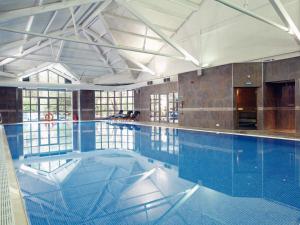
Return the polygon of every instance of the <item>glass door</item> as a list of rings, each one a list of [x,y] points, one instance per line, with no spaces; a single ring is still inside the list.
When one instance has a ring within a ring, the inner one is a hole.
[[[39,121],[43,121],[56,120],[58,119],[58,98],[52,97],[40,97],[39,100]]]

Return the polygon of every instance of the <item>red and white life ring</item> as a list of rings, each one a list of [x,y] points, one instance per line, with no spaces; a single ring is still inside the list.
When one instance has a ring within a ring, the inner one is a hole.
[[[48,121],[53,121],[54,117],[52,113],[50,112],[48,112],[45,116],[45,120]]]

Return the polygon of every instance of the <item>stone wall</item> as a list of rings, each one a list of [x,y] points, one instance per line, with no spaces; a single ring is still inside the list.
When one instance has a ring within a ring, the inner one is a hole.
[[[0,87],[0,112],[2,116],[3,123],[13,123],[22,122],[22,90],[15,87]]]
[[[93,90],[81,90],[80,93],[80,108],[81,120],[94,120],[95,118],[95,94]]]
[[[185,126],[208,128],[213,128],[234,129],[234,124],[233,119],[234,115],[232,79],[232,65],[221,66],[203,70],[202,75],[198,77],[197,71],[180,74],[178,78],[179,94],[182,101],[180,105],[180,112],[179,121],[180,125]]]

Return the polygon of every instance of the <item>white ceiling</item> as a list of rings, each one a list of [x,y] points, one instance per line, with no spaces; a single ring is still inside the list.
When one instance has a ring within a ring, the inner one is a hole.
[[[0,76],[0,80],[5,77],[16,79],[45,63],[62,63],[73,74],[81,78],[82,83],[108,84],[137,83],[200,68],[188,60],[176,59],[183,56],[190,59],[189,55],[199,61],[202,66],[214,66],[234,62],[243,62],[275,57],[279,55],[287,57],[290,53],[299,51],[299,43],[294,36],[275,27],[257,20],[230,8],[214,0],[68,0],[63,3],[77,2],[86,3],[71,7],[61,7],[57,10],[38,13],[33,16],[21,14],[30,7],[63,4],[60,0],[0,0]],[[226,1],[284,26],[284,24],[268,0],[226,0]],[[300,27],[300,0],[280,0],[297,27]],[[38,34],[55,36],[80,40],[81,43],[39,37]],[[3,31],[3,27],[16,30],[37,33],[33,36],[20,33]],[[126,8],[127,3],[129,8],[148,20],[147,25]],[[117,46],[117,48],[102,47],[104,45]],[[162,53],[172,57],[155,56]],[[7,17],[7,13],[14,14],[13,18]],[[169,45],[164,39],[170,38]],[[10,60],[9,56],[17,57]],[[124,48],[132,51],[123,51]],[[156,31],[151,30],[152,25]]]

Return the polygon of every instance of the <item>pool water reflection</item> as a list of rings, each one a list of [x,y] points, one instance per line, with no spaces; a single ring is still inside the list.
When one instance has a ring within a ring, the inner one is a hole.
[[[190,224],[233,224],[237,225],[246,224],[299,224],[300,212],[300,142],[200,132],[155,127],[120,124],[113,124],[105,122],[87,122],[69,123],[9,125],[5,127],[29,218],[32,224]]]

